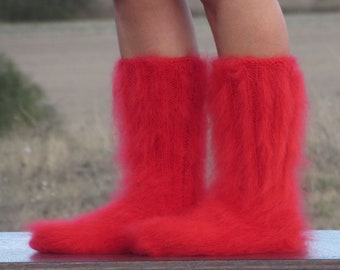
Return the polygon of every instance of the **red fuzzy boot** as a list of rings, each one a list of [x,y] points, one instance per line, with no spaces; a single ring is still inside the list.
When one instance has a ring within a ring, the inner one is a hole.
[[[114,201],[94,211],[71,220],[64,220],[36,222],[30,226],[33,235],[30,244],[32,248],[45,253],[104,253],[114,254],[126,252],[127,248],[126,238],[123,232],[127,225],[148,218],[158,216],[179,214],[193,206],[202,195],[203,190],[205,139],[205,124],[203,106],[206,72],[204,62],[196,57],[171,58],[149,57],[132,59],[123,59],[118,62],[115,72],[115,83],[113,91],[115,104],[114,108],[118,121],[118,129],[120,137],[120,157],[123,179],[122,183],[123,189],[119,197]]]
[[[299,190],[297,180],[303,159],[302,154],[306,112],[306,99],[303,78],[295,59],[290,57],[260,59],[250,58],[235,58],[219,59],[214,62],[213,67],[209,101],[212,124],[212,147],[215,160],[214,179],[209,196],[193,212],[177,217],[154,218],[137,224],[129,227],[132,237],[134,252],[154,256],[180,256],[207,255],[211,256],[264,253],[301,252],[305,250],[305,237],[306,223],[301,210]]]

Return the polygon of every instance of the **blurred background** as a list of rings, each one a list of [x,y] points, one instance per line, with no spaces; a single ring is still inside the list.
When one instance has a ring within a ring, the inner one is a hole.
[[[112,158],[116,145],[116,133],[111,127],[111,74],[115,61],[120,57],[112,12],[112,0],[0,0],[0,231],[18,231],[29,221],[43,218],[70,217],[94,208],[106,202],[112,194],[119,175]],[[285,14],[290,35],[292,53],[298,57],[305,75],[311,109],[306,150],[309,162],[303,188],[306,195],[306,210],[311,217],[313,229],[340,229],[340,107],[340,4],[340,0],[281,0],[281,4]],[[190,4],[194,18],[198,42],[203,55],[212,56],[216,55],[214,43],[199,0],[190,0]]]

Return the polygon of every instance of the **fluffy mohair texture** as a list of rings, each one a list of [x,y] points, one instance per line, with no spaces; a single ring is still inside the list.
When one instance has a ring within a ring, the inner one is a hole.
[[[298,181],[304,160],[303,149],[307,103],[303,77],[296,60],[291,56],[260,59],[248,57],[242,58],[228,58],[218,59],[213,62],[208,102],[212,125],[212,149],[214,157],[214,179],[207,197],[192,212],[176,217],[154,218],[129,226],[133,251],[138,254],[154,256],[191,256],[195,255],[220,256],[265,253],[289,253],[294,252],[303,253],[305,249],[307,223],[302,211],[299,185]]]
[[[114,85],[113,89],[114,103],[114,111],[120,142],[120,147],[118,157],[121,167],[122,178],[119,185],[119,193],[115,195],[114,199],[105,206],[71,220],[44,221],[35,223],[30,226],[32,237],[30,244],[32,248],[44,253],[103,254],[115,254],[127,252],[128,250],[124,229],[127,225],[149,217],[179,214],[190,209],[202,196],[204,189],[203,173],[204,165],[205,148],[204,92],[206,80],[206,67],[204,62],[196,56],[175,58],[145,57],[130,59],[123,59],[119,61],[114,72]]]

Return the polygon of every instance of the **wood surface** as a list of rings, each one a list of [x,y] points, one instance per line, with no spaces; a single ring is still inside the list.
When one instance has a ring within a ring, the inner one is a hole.
[[[203,257],[165,258],[152,258],[140,256],[124,255],[119,256],[109,255],[65,255],[43,254],[37,253],[27,245],[31,234],[23,232],[4,232],[0,233],[0,269],[111,269],[115,270],[130,269],[146,269],[159,270],[172,269],[176,270],[193,269],[203,270],[226,269],[331,269],[340,269],[340,231],[332,230],[324,230],[322,231],[312,231],[312,238],[309,243],[309,249],[307,254],[261,254],[257,255],[219,258]]]

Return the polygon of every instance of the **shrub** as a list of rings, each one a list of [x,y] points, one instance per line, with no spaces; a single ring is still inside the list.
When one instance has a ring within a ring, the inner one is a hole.
[[[0,54],[0,137],[8,133],[15,128],[27,127],[32,128],[42,128],[47,129],[60,123],[56,110],[51,106],[44,103],[45,99],[44,93],[39,86],[31,82],[27,76],[20,72],[14,63],[2,54]]]
[[[70,19],[83,13],[90,9],[91,0],[0,0],[0,20],[5,21],[9,21],[13,22],[18,21],[34,21],[51,20]]]

